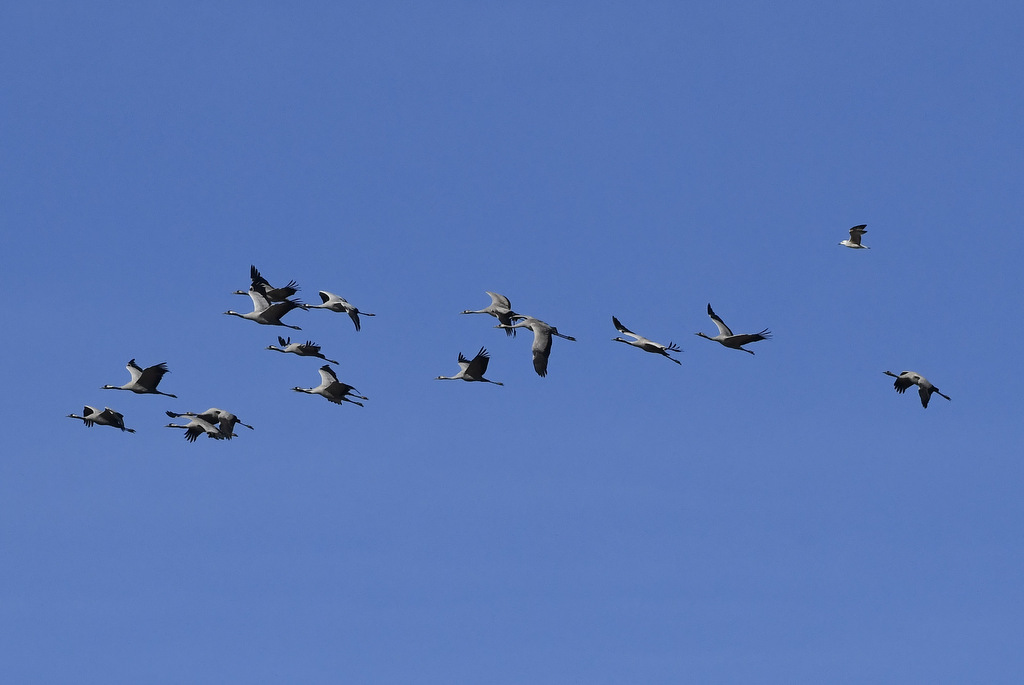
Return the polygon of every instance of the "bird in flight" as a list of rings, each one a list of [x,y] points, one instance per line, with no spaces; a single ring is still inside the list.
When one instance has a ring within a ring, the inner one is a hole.
[[[489,361],[489,356],[485,348],[481,347],[476,356],[471,360],[467,358],[460,352],[458,356],[458,363],[460,367],[460,371],[454,376],[437,376],[436,379],[461,380],[472,382],[485,382],[499,385],[503,385],[503,383],[484,378],[484,373],[486,372]]]
[[[742,346],[750,343],[768,339],[772,336],[767,328],[756,334],[733,334],[731,330],[715,313],[709,303],[707,307],[707,312],[719,330],[719,334],[715,336],[709,336],[700,332],[695,334],[701,337],[718,342],[728,348],[741,350],[754,355],[754,352],[743,348]]]
[[[105,426],[109,426],[117,428],[124,432],[136,433],[134,429],[126,428],[123,421],[123,415],[107,407],[100,411],[92,406],[85,406],[81,417],[70,413],[67,417],[78,419],[83,421],[86,427],[91,427],[95,424]]]
[[[898,394],[902,394],[912,385],[917,385],[919,389],[919,394],[923,408],[927,408],[929,403],[930,398],[933,393],[937,394],[948,400],[952,399],[941,392],[931,383],[926,378],[915,372],[909,371],[904,371],[897,375],[890,371],[884,371],[884,374],[895,378],[894,387]]]
[[[862,236],[866,231],[866,224],[862,224],[853,227],[849,229],[850,237],[848,240],[842,240],[839,244],[850,248],[859,249],[871,249],[861,243]]]
[[[647,352],[659,354],[678,364],[682,363],[668,354],[670,352],[681,352],[682,350],[672,342],[667,345],[650,340],[633,332],[628,329],[613,315],[612,319],[614,327],[621,333],[635,339],[630,341],[620,337],[613,338],[612,340],[622,342]]]
[[[166,363],[160,363],[144,369],[136,364],[135,359],[131,359],[126,366],[130,374],[129,382],[121,386],[104,385],[100,389],[113,389],[128,390],[138,394],[157,394],[175,398],[175,395],[159,391],[157,387],[164,375],[169,372]]]

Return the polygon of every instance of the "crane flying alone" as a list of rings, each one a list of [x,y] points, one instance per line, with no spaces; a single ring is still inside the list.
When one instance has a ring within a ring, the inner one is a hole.
[[[678,360],[671,357],[667,352],[681,352],[682,350],[672,342],[666,345],[652,341],[631,331],[622,324],[614,315],[612,318],[613,324],[618,331],[635,339],[630,341],[620,337],[613,338],[612,340],[628,344],[644,351],[661,355],[678,364],[682,363]]]
[[[284,353],[291,353],[300,356],[316,357],[337,365],[339,362],[326,358],[320,351],[322,347],[311,341],[307,341],[304,343],[292,343],[289,338],[284,338],[279,336],[278,341],[282,347],[278,347],[271,345],[265,349],[278,351]]]
[[[884,374],[895,378],[894,387],[898,394],[902,394],[912,385],[917,385],[919,389],[919,394],[923,408],[927,408],[932,393],[938,394],[948,400],[952,399],[941,392],[931,383],[925,378],[916,372],[908,371],[904,371],[897,375],[890,371],[884,371]]]
[[[347,313],[353,322],[357,333],[361,328],[359,316],[375,316],[375,314],[361,311],[352,305],[342,297],[327,291],[319,291],[319,295],[322,301],[321,305],[302,305],[304,309],[324,309],[340,313]]]
[[[500,385],[504,383],[494,381],[484,378],[484,373],[486,372],[489,361],[489,356],[485,348],[481,347],[480,350],[472,360],[468,359],[460,352],[458,356],[458,363],[460,367],[460,371],[454,376],[437,376],[436,379],[441,380],[462,380],[472,382],[485,382]]]
[[[332,369],[327,365],[323,365],[319,370],[322,381],[318,386],[311,388],[294,387],[292,390],[309,394],[317,394],[336,404],[342,404],[342,402],[349,402],[361,406],[365,406],[361,403],[347,398],[351,396],[366,401],[367,397],[355,394],[353,386],[340,382]]]
[[[742,346],[750,343],[768,339],[772,336],[767,328],[756,334],[733,334],[729,327],[715,314],[709,302],[707,308],[707,312],[719,330],[719,334],[715,336],[708,336],[701,332],[695,334],[701,337],[718,342],[727,347],[733,349],[741,350],[754,355],[754,352],[743,348]]]
[[[135,429],[126,428],[123,421],[123,415],[107,407],[100,411],[93,407],[86,405],[83,410],[82,416],[72,414],[66,415],[70,418],[78,419],[83,421],[86,427],[92,427],[94,424],[104,426],[109,426],[117,428],[124,432],[135,433]]]
[[[138,394],[157,394],[175,398],[175,395],[159,391],[157,387],[164,375],[169,372],[166,363],[161,363],[145,368],[138,366],[133,357],[126,366],[130,374],[129,382],[121,386],[104,385],[100,389],[109,389],[128,390]]]

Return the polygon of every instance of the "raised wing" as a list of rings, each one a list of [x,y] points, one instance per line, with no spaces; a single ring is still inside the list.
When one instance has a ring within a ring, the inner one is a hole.
[[[479,351],[472,361],[468,363],[467,375],[477,378],[481,378],[486,371],[489,361],[489,356],[485,348],[481,347]]]
[[[338,382],[338,379],[335,373],[330,367],[329,365],[324,365],[318,369],[323,383],[329,385]]]
[[[734,336],[730,328],[716,315],[709,302],[707,309],[707,313],[718,328],[721,335],[728,336]]]
[[[265,293],[258,290],[255,285],[249,289],[248,293],[252,301],[254,312],[263,312],[270,306],[270,302]]]
[[[250,275],[252,286],[254,287],[258,285],[261,285],[269,289],[270,285],[266,279],[262,277],[255,265],[251,265],[250,270]]]
[[[857,245],[861,245],[861,238],[864,233],[866,233],[866,224],[863,224],[852,227],[849,231],[850,235],[850,241]]]
[[[641,338],[639,336],[627,328],[614,316],[612,318],[614,327],[621,333],[628,335],[636,339]]]
[[[160,363],[144,369],[139,378],[139,385],[149,389],[155,389],[165,374],[169,372],[166,363]]]
[[[134,358],[127,363],[126,367],[130,374],[130,384],[134,384],[139,379],[143,372],[142,367],[138,366]]]
[[[504,309],[511,310],[511,304],[508,298],[500,294],[489,291],[485,291],[490,297],[492,301],[492,306]]]

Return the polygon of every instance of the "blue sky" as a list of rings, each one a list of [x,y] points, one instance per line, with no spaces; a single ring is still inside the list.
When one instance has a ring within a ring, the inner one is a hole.
[[[0,10],[3,272],[7,288],[6,455],[0,462],[0,656],[11,682],[721,683],[1016,682],[1024,666],[1020,363],[1022,167],[1021,9],[1011,3],[642,3],[299,3],[10,4]],[[357,334],[345,315],[297,311],[285,318],[303,331],[270,328],[221,314],[244,306],[250,263],[276,285],[295,278],[307,303],[324,288],[375,314]],[[528,333],[509,340],[490,317],[457,315],[487,305],[489,289],[578,340],[555,340],[547,379],[533,374]],[[266,352],[280,332],[319,342],[342,378],[370,398],[363,409],[289,391],[318,384],[318,361]],[[256,427],[233,440],[185,442],[163,413],[225,407]],[[161,387],[179,400],[98,389],[126,382],[128,359],[171,367]],[[693,336],[716,331],[705,311],[708,302],[738,332],[773,330],[750,356]],[[682,345],[681,366],[613,342],[612,314],[638,333]],[[434,381],[484,345],[492,355],[488,376],[505,386]],[[896,395],[885,369],[924,373],[953,401]],[[119,409],[136,435],[64,419],[88,404]],[[836,245],[860,222],[870,251]]]

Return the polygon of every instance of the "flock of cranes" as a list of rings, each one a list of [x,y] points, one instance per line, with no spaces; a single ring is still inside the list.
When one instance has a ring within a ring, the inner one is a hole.
[[[248,295],[253,303],[252,312],[242,313],[230,310],[223,313],[254,321],[260,325],[281,326],[301,331],[299,326],[284,323],[281,319],[295,309],[321,309],[349,315],[357,332],[361,330],[360,316],[376,316],[352,305],[344,298],[328,291],[318,291],[322,304],[310,306],[292,298],[300,290],[295,280],[275,289],[254,266],[250,267],[251,284],[247,291],[237,290],[233,294]],[[486,314],[498,319],[495,328],[504,329],[508,336],[514,337],[518,329],[529,329],[533,334],[532,359],[535,372],[543,378],[547,375],[552,343],[555,337],[575,342],[575,337],[563,334],[556,327],[536,318],[515,312],[508,297],[487,290],[491,305],[479,310],[464,310],[460,314]],[[278,336],[279,346],[270,345],[265,349],[306,357],[313,357],[329,362],[319,368],[321,383],[311,388],[293,387],[294,391],[323,397],[334,404],[351,403],[360,406],[369,399],[350,385],[341,381],[330,365],[339,363],[324,356],[319,345],[309,340],[302,343]],[[184,429],[184,439],[193,443],[201,434],[217,440],[229,440],[238,435],[233,432],[236,426],[253,427],[226,410],[211,408],[203,412],[165,412],[171,418],[189,418],[186,424],[169,423],[166,427]],[[133,358],[128,363],[129,381],[122,386],[104,385],[100,389],[125,390],[138,394],[150,394],[176,398],[174,394],[164,392],[157,387],[169,370],[165,362],[142,368]],[[771,332],[766,328],[757,333],[734,334],[708,303],[706,312],[719,331],[714,337],[698,331],[696,335],[729,348],[755,354],[743,346],[772,338]],[[612,315],[612,324],[619,333],[630,338],[616,337],[611,339],[650,353],[660,355],[677,364],[682,364],[669,353],[683,351],[674,342],[660,343],[633,332]],[[486,349],[482,347],[472,360],[458,353],[459,372],[452,376],[437,375],[436,380],[459,380],[504,385],[485,377],[490,357]],[[933,393],[951,400],[924,377],[916,372],[906,371],[897,374],[887,370],[883,373],[895,378],[894,389],[901,394],[914,384],[918,387],[922,406],[926,408]],[[69,414],[69,418],[81,420],[87,428],[95,425],[110,426],[133,434],[135,430],[125,426],[122,414],[108,407],[101,410],[87,404],[81,415]],[[860,242],[867,226],[863,224],[849,228],[850,237],[838,244],[853,249],[869,249]]]

